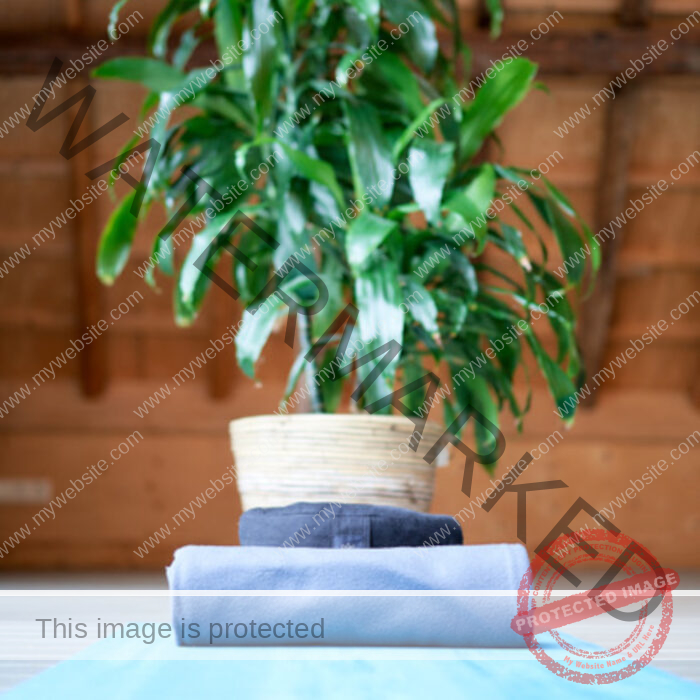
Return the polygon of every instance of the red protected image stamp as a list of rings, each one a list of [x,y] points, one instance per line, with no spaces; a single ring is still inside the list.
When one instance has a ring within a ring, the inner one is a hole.
[[[623,533],[616,534],[605,529],[590,529],[579,538],[562,535],[532,558],[531,568],[522,579],[518,596],[518,611],[512,622],[512,629],[524,637],[529,649],[542,664],[564,679],[584,684],[608,684],[629,677],[649,664],[662,647],[667,637],[673,614],[672,591],[680,584],[677,572],[662,567],[648,550]],[[584,629],[589,639],[600,629],[602,651],[575,640]],[[596,566],[595,578],[584,583],[579,576],[590,575],[592,565]],[[610,620],[615,620],[614,643],[610,643]]]

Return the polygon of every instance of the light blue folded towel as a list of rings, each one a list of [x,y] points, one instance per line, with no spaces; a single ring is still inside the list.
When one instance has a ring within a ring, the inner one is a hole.
[[[516,594],[496,595],[290,595],[235,595],[231,596],[173,595],[173,619],[179,645],[270,645],[307,644],[377,646],[522,647],[525,641],[510,628],[516,612]],[[166,570],[171,591],[478,591],[516,591],[529,565],[526,549],[520,545],[497,545],[380,549],[282,549],[267,547],[229,547],[187,546],[176,551],[172,565]]]

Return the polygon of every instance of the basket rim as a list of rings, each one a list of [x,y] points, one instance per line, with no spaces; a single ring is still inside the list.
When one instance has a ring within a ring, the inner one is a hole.
[[[340,414],[320,413],[299,413],[290,415],[263,414],[239,417],[229,421],[229,429],[273,421],[281,424],[286,423],[306,423],[310,421],[337,422],[341,423],[354,422],[359,424],[364,423],[370,423],[392,425],[405,425],[413,422],[404,415],[382,415],[338,413]],[[441,424],[434,421],[427,421],[425,427],[427,429],[444,431],[446,429]]]

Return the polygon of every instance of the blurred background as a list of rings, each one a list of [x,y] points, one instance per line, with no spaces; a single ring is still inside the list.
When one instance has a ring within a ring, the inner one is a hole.
[[[134,272],[150,254],[152,234],[163,221],[153,214],[138,236],[129,266],[112,288],[101,288],[94,273],[95,246],[113,205],[104,193],[74,218],[54,227],[55,239],[34,238],[92,185],[84,172],[113,158],[138,124],[143,88],[91,80],[88,68],[57,92],[57,104],[90,83],[97,91],[79,139],[124,111],[130,121],[69,161],[58,154],[78,107],[36,131],[4,121],[0,142],[0,494],[0,568],[7,571],[161,570],[181,544],[235,544],[240,503],[230,487],[141,556],[138,548],[231,465],[226,423],[236,417],[273,412],[277,407],[294,354],[278,337],[262,356],[259,387],[240,373],[230,345],[169,396],[160,389],[240,316],[240,308],[216,289],[192,329],[175,328],[168,280],[162,277],[157,294]],[[602,274],[584,312],[580,332],[586,358],[594,374],[663,319],[670,327],[585,399],[571,430],[563,428],[538,373],[534,373],[533,408],[520,435],[504,416],[507,445],[499,475],[529,450],[547,445],[527,480],[563,479],[570,488],[528,496],[528,548],[534,548],[579,495],[598,508],[607,507],[658,461],[675,462],[652,483],[614,508],[616,526],[648,547],[666,567],[700,567],[698,495],[700,483],[700,450],[692,447],[700,438],[700,295],[692,296],[700,287],[700,167],[687,160],[700,146],[700,17],[694,0],[506,0],[503,36],[492,42],[481,4],[461,1],[465,39],[472,46],[475,72],[523,40],[549,91],[535,91],[504,121],[490,155],[509,165],[534,167],[559,153],[547,176],[572,199],[596,233],[660,180],[684,162],[688,172],[604,244]],[[42,86],[54,57],[74,61],[104,38],[112,0],[37,0],[0,4],[0,123],[31,102]],[[462,522],[467,543],[516,541],[515,496],[508,495],[488,514],[476,508]],[[121,11],[133,24],[102,57],[142,52],[149,24],[162,2],[142,0]],[[461,492],[462,468],[458,454],[451,466],[439,470],[433,512],[460,513],[470,502]],[[36,528],[32,516],[101,459],[111,466],[105,473]],[[669,48],[610,98],[598,104],[591,99],[662,38]],[[101,322],[106,328],[89,346],[56,364],[73,341]],[[480,494],[490,483],[479,467],[471,494]],[[671,311],[684,302],[690,308],[671,326]],[[670,32],[685,22],[688,30],[671,46]],[[683,443],[691,447],[678,462],[668,455]],[[10,546],[6,540],[26,524],[31,529]],[[33,378],[53,361],[54,365],[37,381]]]

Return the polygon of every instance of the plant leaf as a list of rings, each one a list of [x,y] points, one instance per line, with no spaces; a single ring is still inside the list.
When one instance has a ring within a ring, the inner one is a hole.
[[[277,141],[292,162],[299,174],[307,179],[318,183],[328,188],[335,198],[340,207],[344,208],[344,200],[341,188],[336,179],[333,167],[328,163],[320,159],[314,158],[299,150],[295,149],[283,142]]]
[[[112,213],[104,229],[99,243],[97,255],[97,275],[102,282],[109,285],[113,284],[125,266],[129,258],[138,221],[137,217],[133,216],[130,210],[137,192],[136,189],[126,196]]]
[[[392,155],[376,112],[371,105],[345,101],[344,107],[349,126],[347,145],[352,169],[356,197],[361,199],[371,193],[373,197],[372,204],[379,209],[390,202],[394,185]],[[383,181],[384,187],[380,186]]]
[[[485,81],[465,113],[460,128],[461,153],[464,158],[470,158],[478,151],[484,140],[501,122],[506,113],[521,101],[527,93],[538,67],[527,59],[517,58],[510,63],[504,63],[503,68]]]
[[[300,352],[295,359],[289,373],[284,395],[282,400],[279,405],[283,408],[294,391],[307,364],[304,352]]]
[[[402,363],[402,376],[400,380],[402,386],[407,386],[414,381],[421,379],[425,374],[422,364],[415,358],[406,358]],[[414,414],[420,416],[423,409],[423,417],[425,414],[425,409],[423,405],[425,400],[426,390],[424,386],[404,396],[400,401]]]
[[[132,136],[125,145],[115,160],[113,169],[110,172],[108,181],[111,188],[120,176],[119,167],[126,161],[131,150],[140,142],[141,138],[138,133]]]
[[[211,19],[212,6],[213,0],[199,0],[199,8],[200,14],[203,18],[207,19]]]
[[[184,70],[194,51],[199,42],[199,38],[193,28],[184,32],[181,37],[179,46],[173,54],[172,60],[174,66],[180,70]]]
[[[546,188],[549,192],[552,198],[563,211],[570,217],[576,217],[577,213],[569,199],[556,187],[548,180],[542,176],[541,178],[544,182]]]
[[[259,39],[254,39],[250,33],[253,29],[265,23],[274,13],[274,9],[270,0],[256,0],[252,4],[252,12],[250,18],[251,27],[247,29],[248,47],[243,58],[243,64],[244,72],[249,82],[254,99],[258,121],[258,132],[260,133],[270,117],[277,87],[277,73],[278,51],[281,44],[278,40],[274,25],[270,27],[267,33],[259,32]]]
[[[276,269],[280,269],[293,254],[297,253],[298,259],[303,259],[308,263],[315,264],[313,256],[306,256],[304,252],[304,245],[308,242],[304,230],[306,222],[306,213],[300,197],[293,192],[289,191],[280,195],[279,219],[277,223],[277,239],[280,245],[273,253],[273,261]]]
[[[214,13],[215,20],[214,25],[214,33],[220,59],[225,64],[222,73],[222,80],[232,89],[242,91],[246,89],[246,78],[242,69],[242,56],[240,52],[241,43],[243,38],[243,21],[241,13],[241,4],[236,0],[218,0]]]
[[[332,413],[336,411],[342,398],[342,395],[345,378],[338,373],[338,369],[335,364],[335,348],[328,350],[325,354],[322,365],[319,369],[317,376],[320,376],[321,380],[320,388],[323,400],[323,404],[326,411]],[[336,372],[335,377],[332,376],[332,372]]]
[[[215,238],[223,231],[235,214],[235,211],[214,218],[193,238],[192,243],[181,268],[177,283],[177,293],[180,299],[181,317],[180,325],[188,325],[195,320],[199,311],[211,281],[204,271],[195,265],[200,256],[205,252]],[[206,267],[212,270],[220,257],[222,250],[220,246],[207,262]]]
[[[287,313],[289,308],[280,296],[273,293],[257,306],[257,310],[254,314],[247,310],[244,314],[243,320],[235,340],[238,364],[244,373],[252,379],[255,375],[255,365],[274,327],[277,320]],[[296,277],[290,281],[284,280],[282,287],[288,294],[305,286],[316,287],[305,277]]]
[[[423,111],[424,105],[421,95],[421,90],[415,74],[397,54],[387,52],[381,56],[381,60],[377,60],[370,64],[366,64],[363,74],[363,80],[369,83],[368,90],[377,89],[382,90],[385,97],[388,97],[399,106],[408,112],[410,116],[415,117]],[[364,52],[358,51],[358,58]]]
[[[154,92],[169,92],[179,90],[186,79],[186,75],[175,67],[159,59],[132,56],[112,59],[103,63],[92,71],[93,76],[103,79],[113,79],[139,83],[147,87]]]
[[[527,249],[522,239],[522,236],[519,230],[501,221],[500,225],[503,236],[503,240],[499,245],[517,260],[516,261],[527,270],[533,269]]]
[[[259,309],[254,315],[248,311],[244,312],[244,317],[236,338],[237,361],[242,371],[251,378],[255,378],[255,365],[272,331],[277,320],[289,310],[280,297],[273,295],[266,300],[268,304],[266,313]]]
[[[440,330],[438,322],[438,308],[429,291],[421,285],[409,279],[404,286],[406,296],[404,303],[409,307],[411,315],[434,339],[438,340],[440,335]]]
[[[476,175],[467,186],[447,196],[444,206],[448,210],[456,213],[461,217],[469,237],[474,239],[478,244],[477,252],[481,252],[486,240],[485,236],[488,220],[486,213],[489,209],[495,193],[495,176],[493,167],[489,164],[484,164],[479,169]]]
[[[585,270],[586,256],[586,251],[579,233],[571,222],[551,200],[543,198],[528,189],[528,195],[542,218],[554,233],[563,258],[567,265],[567,278],[573,283],[578,285],[582,281]]]
[[[475,268],[469,258],[460,251],[456,250],[450,255],[452,263],[457,270],[464,281],[468,292],[471,297],[476,297],[479,291],[479,284]]]
[[[575,386],[567,375],[545,351],[529,325],[524,335],[546,379],[560,416],[563,420],[570,422],[573,418],[577,406]]]
[[[151,261],[156,261],[156,264],[150,264],[144,276],[146,283],[152,288],[157,289],[157,284],[155,278],[155,271],[156,265],[166,274],[170,276],[174,276],[174,248],[172,242],[171,237],[163,238],[160,236],[156,236],[153,243],[151,254]]]
[[[361,340],[365,343],[364,355],[392,340],[402,344],[404,319],[400,305],[402,301],[398,275],[398,267],[393,261],[387,260],[377,264],[355,276],[355,299],[359,311],[358,322]],[[380,376],[369,388],[364,399],[366,405],[387,396],[393,389],[399,357],[391,362]],[[380,360],[375,360],[357,368],[358,380],[364,380]],[[389,407],[381,412],[390,412]]]
[[[473,377],[467,377],[465,382],[454,386],[457,399],[457,406],[460,411],[467,407],[472,407],[492,423],[498,426],[500,422],[499,417],[499,408],[492,395],[488,383],[484,377],[477,374]],[[477,420],[474,420],[474,435],[477,447],[477,453],[485,455],[492,451],[495,446],[496,440],[492,433]],[[453,376],[460,370],[457,366],[451,366]],[[488,471],[492,470],[495,462],[484,466]]]
[[[108,36],[112,37],[115,33],[117,24],[119,20],[119,14],[122,8],[126,5],[129,0],[118,0],[112,8],[109,14],[108,23],[108,28],[107,30]]]
[[[382,6],[389,21],[398,26],[403,23],[410,25],[409,31],[401,36],[397,41],[405,44],[407,48],[406,52],[421,70],[428,72],[432,70],[438,53],[439,47],[434,24],[427,13],[423,14],[421,10],[425,11],[425,6],[415,0],[383,0]]]
[[[310,317],[311,322],[312,338],[316,341],[321,338],[332,323],[346,306],[345,295],[346,288],[343,282],[345,267],[336,256],[327,255],[323,257],[322,266],[319,276],[328,289],[329,296],[327,304],[319,311]]]
[[[593,275],[591,281],[591,288],[594,282],[594,277],[600,267],[601,257],[600,243],[593,235],[589,228],[576,211],[568,198],[556,187],[550,181],[543,177],[546,188],[550,196],[562,211],[566,215],[576,220],[579,224],[583,232],[583,234],[588,244],[588,252],[591,262]]]
[[[214,95],[205,93],[198,95],[192,103],[195,106],[222,116],[228,119],[238,126],[241,126],[252,132],[251,123],[247,115],[236,103],[219,95]]]
[[[397,227],[397,223],[379,217],[365,209],[350,225],[347,231],[345,245],[348,261],[352,269],[357,272],[363,269],[372,255],[381,244]]]
[[[420,134],[417,133],[424,124],[438,108],[445,103],[444,98],[440,98],[433,101],[422,110],[402,133],[393,145],[392,154],[394,162],[396,162],[407,145],[417,136],[425,137],[425,131],[420,131]]]
[[[314,0],[281,0],[282,12],[289,28],[290,35],[293,37],[299,20],[304,17],[305,17]]]
[[[170,32],[173,25],[183,14],[197,7],[199,0],[169,0],[166,6],[156,17],[151,26],[148,39],[148,48],[157,58],[163,58],[167,52],[167,44]]]
[[[380,4],[379,0],[350,0],[350,4],[354,7],[358,15],[368,26],[373,36],[376,36],[379,25],[379,20]]]
[[[434,224],[439,218],[444,186],[452,167],[455,147],[453,143],[440,143],[425,139],[414,143],[409,152],[409,181],[416,201],[424,212],[427,220]]]
[[[500,36],[504,13],[503,8],[501,4],[501,0],[486,0],[486,3],[491,19],[490,33],[493,38]]]

